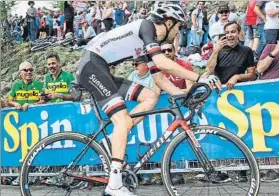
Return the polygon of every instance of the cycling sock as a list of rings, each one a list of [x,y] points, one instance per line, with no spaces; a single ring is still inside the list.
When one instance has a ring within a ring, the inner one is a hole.
[[[112,161],[110,175],[109,183],[108,184],[109,188],[114,189],[118,189],[122,187],[123,186],[122,179],[122,172],[121,174],[122,167],[122,163],[121,163],[117,161]]]

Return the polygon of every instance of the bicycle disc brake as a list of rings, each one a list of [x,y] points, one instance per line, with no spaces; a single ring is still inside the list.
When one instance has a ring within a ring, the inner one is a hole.
[[[126,169],[123,169],[122,172],[123,185],[127,188],[132,192],[138,187],[138,179],[136,175],[131,171]]]

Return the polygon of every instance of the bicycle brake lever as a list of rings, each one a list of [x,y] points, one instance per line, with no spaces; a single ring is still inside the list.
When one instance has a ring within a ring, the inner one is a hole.
[[[220,90],[216,87],[215,86],[215,90],[217,94],[217,97],[221,97]]]
[[[201,105],[197,112],[198,115],[201,120],[202,118],[202,110],[201,112],[202,107]]]

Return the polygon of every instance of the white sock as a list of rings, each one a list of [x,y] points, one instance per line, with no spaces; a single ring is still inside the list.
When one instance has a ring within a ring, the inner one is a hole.
[[[111,189],[118,189],[123,186],[122,179],[122,172],[121,174],[122,166],[123,166],[122,163],[116,161],[112,161],[111,166],[110,177],[108,185]]]

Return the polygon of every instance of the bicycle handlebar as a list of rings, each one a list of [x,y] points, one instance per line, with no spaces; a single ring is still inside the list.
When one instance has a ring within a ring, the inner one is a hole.
[[[184,119],[187,121],[191,119],[192,119],[196,112],[195,111],[195,110],[197,107],[199,105],[209,97],[212,91],[210,87],[207,84],[203,83],[198,83],[194,84],[186,95],[185,94],[179,95],[175,95],[169,98],[169,100],[172,104],[173,103],[179,100],[183,100],[182,101],[181,105],[186,107],[189,108],[189,116]],[[203,88],[201,92],[197,92],[197,91],[199,88]]]

